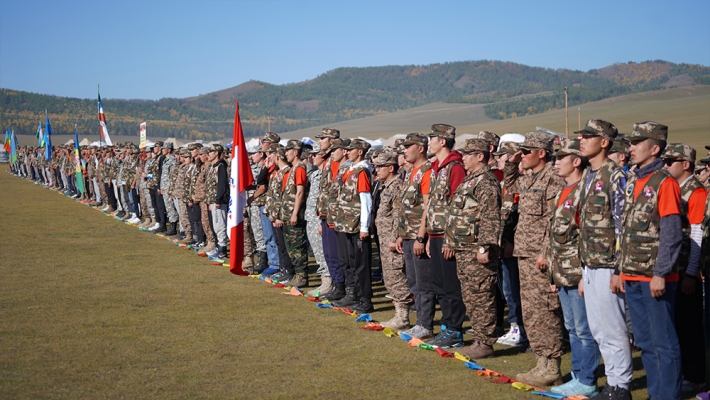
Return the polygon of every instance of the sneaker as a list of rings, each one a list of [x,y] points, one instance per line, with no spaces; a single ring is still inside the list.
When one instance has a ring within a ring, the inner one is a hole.
[[[279,270],[278,268],[269,267],[260,273],[265,276],[271,276],[276,273],[280,271]]]
[[[605,399],[616,400],[631,400],[631,394],[629,390],[616,386],[610,386],[609,384],[605,384],[602,390],[597,394],[595,396],[589,397],[589,400],[601,400]]]
[[[449,329],[445,329],[438,334],[433,338],[425,342],[435,348],[440,348],[445,349],[463,347],[463,338],[462,334],[458,331],[453,330]]]
[[[509,346],[518,346],[528,341],[521,337],[520,330],[518,326],[513,326],[509,331],[509,332],[502,336],[497,340],[497,343],[502,345]]]
[[[400,334],[403,333],[408,335],[414,337],[421,339],[427,339],[433,337],[433,331],[425,328],[420,325],[416,325],[408,330],[399,331]]]
[[[705,383],[694,383],[687,380],[683,380],[682,383],[682,392],[685,393],[694,393],[705,389]]]
[[[591,397],[596,395],[600,392],[596,385],[586,385],[580,382],[576,377],[572,371],[571,373],[573,379],[564,384],[559,386],[554,386],[549,390],[553,393],[559,394],[567,396],[582,396]]]

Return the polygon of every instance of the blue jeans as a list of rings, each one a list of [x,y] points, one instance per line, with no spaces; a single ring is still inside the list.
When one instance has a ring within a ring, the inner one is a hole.
[[[595,373],[600,361],[600,354],[598,346],[591,333],[588,323],[584,298],[580,297],[577,287],[558,287],[558,293],[563,311],[565,327],[568,330],[571,349],[571,368],[574,375],[583,385],[597,385],[597,377]]]
[[[522,312],[520,296],[520,285],[518,263],[518,258],[501,258],[502,291],[509,310],[508,315],[508,322],[518,324],[522,342],[527,340],[522,317]]]
[[[259,206],[259,214],[262,224],[262,230],[269,266],[276,269],[279,269],[280,265],[279,261],[278,250],[273,232],[273,226],[270,220],[264,213],[264,206]]]
[[[637,345],[642,351],[642,361],[646,373],[648,394],[651,399],[681,399],[681,360],[679,343],[674,324],[674,304],[677,286],[677,282],[666,282],[666,292],[660,298],[652,298],[650,291],[650,282],[625,281],[626,297],[635,338]]]

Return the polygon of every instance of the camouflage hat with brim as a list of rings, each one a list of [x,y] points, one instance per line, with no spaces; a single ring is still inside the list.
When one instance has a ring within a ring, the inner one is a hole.
[[[599,136],[610,140],[614,140],[618,134],[618,129],[610,122],[600,119],[589,119],[584,129],[574,132],[576,134],[586,136]]]
[[[478,138],[484,139],[491,143],[493,147],[498,148],[500,141],[500,136],[492,132],[488,131],[480,131],[478,135]]]
[[[554,154],[557,157],[561,157],[569,155],[575,155],[580,156],[580,139],[563,139],[560,144],[560,146]]]
[[[174,149],[174,144],[172,142],[168,142],[164,144],[163,148],[172,149]]]
[[[398,165],[398,161],[399,155],[395,152],[387,152],[383,151],[376,156],[373,160],[373,165],[376,167],[380,167],[390,165]]]
[[[217,152],[222,153],[224,152],[224,148],[222,145],[218,144],[213,144],[210,148],[210,152]]]
[[[499,144],[498,151],[494,152],[493,155],[498,156],[505,154],[511,154],[511,155],[519,151],[520,149],[520,144],[515,142],[504,142]]]
[[[399,154],[403,154],[405,150],[405,146],[403,144],[405,140],[406,139],[396,139],[393,145],[394,151],[398,153]]]
[[[202,147],[199,151],[199,154],[207,154],[211,151],[211,147],[209,146],[204,146],[206,147]]]
[[[450,125],[446,124],[435,124],[431,126],[431,131],[429,134],[430,137],[437,137],[447,139],[455,139],[456,132],[456,128]]]
[[[349,146],[351,140],[346,138],[337,138],[336,140],[335,138],[330,148],[334,150],[337,149],[343,149]]]
[[[671,143],[667,145],[665,150],[661,157],[661,158],[666,159],[676,160],[683,161],[688,161],[695,164],[696,154],[696,150],[690,146],[685,144],[679,143]]]
[[[330,128],[324,128],[321,132],[321,134],[314,136],[319,139],[328,138],[335,139],[340,138],[340,131],[336,129]]]
[[[646,121],[648,122],[635,123],[633,126],[633,130],[631,134],[627,136],[628,140],[633,143],[649,139],[665,142],[667,141],[668,131],[668,126],[652,121]]]
[[[706,164],[701,163],[696,165],[695,168],[694,172],[697,173],[706,170],[707,168]]]
[[[490,150],[491,143],[487,140],[482,138],[470,138],[472,139],[467,139],[463,148],[458,151],[465,154],[470,154],[476,152],[486,152]]]
[[[268,142],[266,141],[273,143],[279,143],[281,139],[280,136],[272,132],[267,132],[262,139],[262,142]]]
[[[286,146],[285,147],[286,150],[294,149],[299,150],[303,148],[303,144],[298,140],[293,139],[288,141]]]
[[[187,148],[190,150],[193,150],[198,149],[203,147],[204,146],[200,143],[190,143]]]
[[[163,147],[164,143],[161,141],[156,141],[153,146],[154,147]]]
[[[547,133],[543,132],[528,132],[525,136],[525,140],[520,146],[521,149],[532,150],[537,150],[539,149],[546,150],[548,154],[552,155],[553,141],[553,136]]]
[[[345,147],[344,148],[348,150],[352,150],[357,149],[363,150],[363,151],[365,155],[370,148],[371,144],[365,140],[361,139],[351,139],[349,145]]]
[[[414,145],[426,146],[428,143],[428,137],[423,134],[414,132],[416,133],[409,133],[401,144],[402,146],[407,147]]]
[[[313,147],[309,149],[308,152],[312,154],[316,154],[320,152],[321,150],[320,146],[316,144],[312,146]]]
[[[624,154],[628,157],[630,154],[630,145],[628,141],[624,138],[625,139],[621,139],[617,138],[614,142],[609,152],[609,154],[617,153]]]

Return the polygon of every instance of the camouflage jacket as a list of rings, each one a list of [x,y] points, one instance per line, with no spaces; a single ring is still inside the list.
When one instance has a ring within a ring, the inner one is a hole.
[[[510,192],[505,188],[503,183],[501,182],[503,188],[502,192],[501,213],[501,233],[500,246],[503,250],[509,243],[514,244],[514,237],[519,217],[518,208],[517,193]]]
[[[269,182],[269,186],[267,190],[264,208],[264,213],[272,222],[278,219],[282,194],[282,182],[285,174],[290,171],[291,167],[287,165],[275,171]]]
[[[688,215],[688,203],[692,194],[698,189],[704,187],[700,181],[695,176],[691,176],[690,179],[681,186],[681,192],[680,213],[683,236],[683,240],[677,263],[679,272],[684,274],[689,264],[690,260],[691,240],[690,236],[691,232],[691,226]]]
[[[302,162],[298,162],[289,172],[287,180],[282,190],[278,218],[284,222],[289,221],[294,210],[297,191],[297,186],[295,183],[295,179],[296,171],[301,167],[306,172],[306,167]],[[306,198],[308,195],[308,181],[306,181],[303,200],[297,213],[298,222],[305,220]]]
[[[217,192],[217,179],[218,181],[217,169],[214,163],[208,167],[208,171],[205,178],[205,199],[204,201],[208,204],[213,204],[216,202]]]
[[[156,188],[160,189],[160,182],[161,178],[160,173],[160,164],[162,155],[161,156],[151,159],[152,161],[151,165],[146,168],[148,182],[147,180],[147,188],[150,189]]]
[[[136,160],[125,160],[124,163],[122,175],[122,180],[125,181],[126,187],[129,191],[134,181],[136,174]]]
[[[109,157],[104,160],[104,164],[102,170],[102,181],[107,182],[112,179],[112,172],[113,166],[115,163],[115,159],[113,159]]]
[[[424,215],[424,199],[421,190],[421,184],[424,174],[428,172],[431,168],[431,163],[427,160],[412,177],[412,170],[408,171],[404,179],[401,200],[402,207],[400,207],[398,235],[404,239],[415,239],[417,235],[421,221]]]
[[[402,179],[398,176],[394,176],[385,182],[381,182],[381,189],[379,202],[374,221],[379,237],[387,242],[394,243],[398,237],[399,223],[399,218],[401,206],[401,195],[403,184]]]
[[[554,210],[554,199],[563,187],[563,180],[553,172],[552,163],[547,163],[544,168],[536,173],[526,174],[520,174],[517,164],[507,162],[504,169],[505,179],[505,185],[514,193],[519,193],[519,220],[514,239],[515,243],[514,257],[534,257],[543,256],[549,243],[548,236],[551,218]]]
[[[168,190],[168,194],[173,197],[179,200],[182,200],[184,193],[184,188],[185,174],[187,165],[183,164],[179,164],[171,170],[170,183],[170,187]]]
[[[500,230],[500,220],[501,192],[499,182],[488,166],[468,175],[456,190],[446,213],[446,225],[444,241],[444,246],[456,250],[470,250],[474,246],[484,246],[488,248],[491,256],[489,261],[497,263],[498,245]]]
[[[349,167],[351,163],[347,162],[339,165],[338,171],[336,177],[328,186],[326,201],[327,208],[325,213],[327,225],[335,227],[338,209],[338,201],[343,185],[343,175]],[[324,177],[330,180],[330,173],[327,176],[322,174],[321,184]],[[320,196],[324,196],[322,190]],[[318,203],[320,205],[320,198]],[[317,211],[319,206],[317,204]]]
[[[331,157],[325,161],[325,165],[322,172],[319,184],[318,196],[316,202],[316,211],[318,215],[323,216],[328,215],[329,204],[332,197],[330,197],[333,184],[338,179],[332,179],[333,162]],[[338,167],[339,163],[335,165]]]
[[[91,156],[87,159],[86,166],[87,176],[90,180],[94,178],[96,175],[96,167],[95,156]]]
[[[170,178],[173,170],[177,165],[177,161],[176,157],[172,154],[168,155],[170,156],[166,156],[162,166],[162,173],[160,177],[160,189],[163,191],[169,192],[171,184]]]
[[[208,174],[210,169],[209,165],[205,163],[200,167],[195,179],[193,198],[193,202],[206,202],[206,178]]]
[[[451,203],[450,188],[450,179],[451,171],[455,165],[463,165],[458,161],[452,161],[447,164],[436,173],[433,167],[431,170],[431,174],[429,200],[426,211],[427,216],[426,221],[426,230],[429,235],[443,235],[447,224],[447,212]]]
[[[194,162],[187,165],[184,182],[183,191],[183,195],[182,200],[188,203],[192,202],[193,200],[195,190],[195,186],[199,173],[197,167]]]
[[[306,201],[306,209],[311,210],[315,213],[320,191],[320,183],[322,176],[322,170],[318,168],[313,168],[307,175],[309,183],[309,188],[308,195]]]
[[[579,257],[580,231],[577,221],[578,217],[582,190],[584,180],[575,184],[574,188],[568,193],[564,199],[560,199],[562,192],[555,199],[555,209],[550,228],[550,249],[547,259],[554,283],[558,286],[567,287],[577,286],[582,276],[582,265]]]
[[[366,173],[369,180],[371,180],[371,174],[368,163],[359,163],[350,167],[350,176],[343,181],[341,178],[342,185],[340,186],[339,195],[337,199],[337,209],[335,217],[335,231],[351,234],[360,232],[361,212],[361,200],[358,191],[358,181],[362,172]]]

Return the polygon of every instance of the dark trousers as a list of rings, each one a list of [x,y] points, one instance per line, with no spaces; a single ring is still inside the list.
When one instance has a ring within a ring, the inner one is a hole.
[[[162,197],[162,195],[158,194],[158,189],[157,187],[149,190],[149,191],[154,209],[156,218],[156,222],[164,226],[166,222],[165,207]]]
[[[109,206],[115,209],[117,209],[117,200],[114,193],[113,186],[109,186],[109,184],[108,183],[104,183],[105,189],[108,199]]]
[[[361,300],[367,302],[371,302],[372,297],[371,276],[371,242],[369,236],[366,240],[361,240],[358,233],[352,234],[340,232],[335,232],[336,240],[338,251],[339,262],[344,274],[346,287],[355,287]]]
[[[415,240],[411,239],[407,239],[403,241],[405,266],[405,270],[411,293],[414,295],[417,319],[416,324],[430,330],[433,330],[433,321],[435,310],[435,301],[436,297],[432,286],[431,261],[425,253],[419,257],[414,255],[413,248]]]
[[[338,248],[336,240],[336,236],[334,228],[328,227],[326,221],[321,221],[322,233],[322,242],[324,257],[331,277],[335,283],[345,283],[345,278],[339,261]]]
[[[281,271],[285,271],[290,274],[294,274],[294,267],[288,254],[286,247],[285,239],[283,229],[283,227],[279,228],[273,227],[273,231],[275,240],[277,245],[279,261],[279,267]]]
[[[194,238],[198,242],[204,242],[206,238],[202,225],[201,210],[199,204],[193,204],[192,206],[188,205],[187,207],[188,217],[191,224]]]
[[[430,238],[429,241],[431,260],[432,282],[433,289],[442,312],[441,325],[452,330],[461,331],[462,326],[464,319],[466,310],[462,299],[461,286],[458,276],[455,257],[448,260],[443,257],[442,248],[444,238]]]
[[[675,326],[680,345],[682,369],[682,374],[684,379],[694,383],[700,383],[705,382],[706,365],[705,364],[705,347],[703,327],[703,287],[701,279],[695,279],[695,292],[691,294],[684,294],[679,286],[676,292],[675,309]]]

